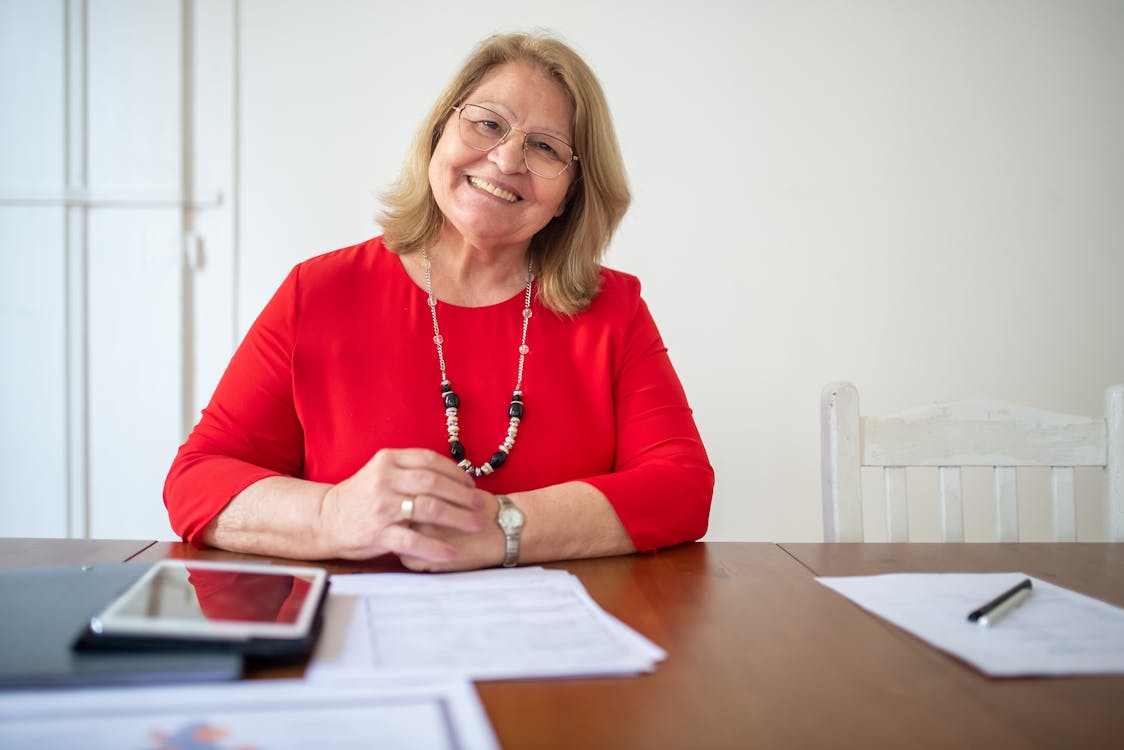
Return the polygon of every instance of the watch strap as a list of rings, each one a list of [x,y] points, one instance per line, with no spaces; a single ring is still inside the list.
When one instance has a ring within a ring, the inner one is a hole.
[[[521,518],[522,514],[507,495],[496,495],[499,507],[497,520],[505,536],[505,556],[502,563],[502,567],[515,567],[518,563],[520,544],[520,536],[522,529],[521,523],[513,529],[503,524],[500,520],[507,509],[514,509]]]

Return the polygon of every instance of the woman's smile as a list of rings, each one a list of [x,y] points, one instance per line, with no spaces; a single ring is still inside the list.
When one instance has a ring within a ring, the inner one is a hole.
[[[522,197],[515,193],[494,184],[482,178],[470,175],[467,179],[468,183],[474,187],[510,203],[514,203],[522,200]]]

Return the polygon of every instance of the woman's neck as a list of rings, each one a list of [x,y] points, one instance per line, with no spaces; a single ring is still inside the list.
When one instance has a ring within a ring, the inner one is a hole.
[[[476,307],[497,304],[514,296],[526,287],[528,263],[526,248],[515,247],[483,249],[460,242],[452,242],[444,238],[427,250],[433,294],[436,298],[446,303],[467,307]],[[412,278],[424,287],[423,253],[413,253],[405,262]]]

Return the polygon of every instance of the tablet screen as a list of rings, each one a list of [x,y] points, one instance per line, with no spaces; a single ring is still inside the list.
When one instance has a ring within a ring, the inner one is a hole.
[[[322,597],[326,573],[320,568],[264,565],[230,562],[166,560],[158,563],[91,621],[91,632],[100,635],[127,634],[161,637],[244,638],[291,638],[303,636]]]

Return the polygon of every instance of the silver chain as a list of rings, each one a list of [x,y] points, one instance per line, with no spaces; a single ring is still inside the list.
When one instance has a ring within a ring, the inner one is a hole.
[[[436,346],[442,382],[448,381],[443,350],[443,338],[440,332],[436,310],[437,301],[432,291],[431,272],[431,266],[427,248],[423,248],[422,253],[427,296],[427,300],[430,310],[434,335],[433,340]],[[519,354],[515,390],[520,392],[522,382],[525,356],[530,351],[526,343],[529,321],[533,314],[530,308],[532,292],[533,274],[533,265],[529,260],[528,265],[526,286],[524,294],[524,307],[521,314],[523,319],[520,345],[518,349]]]

